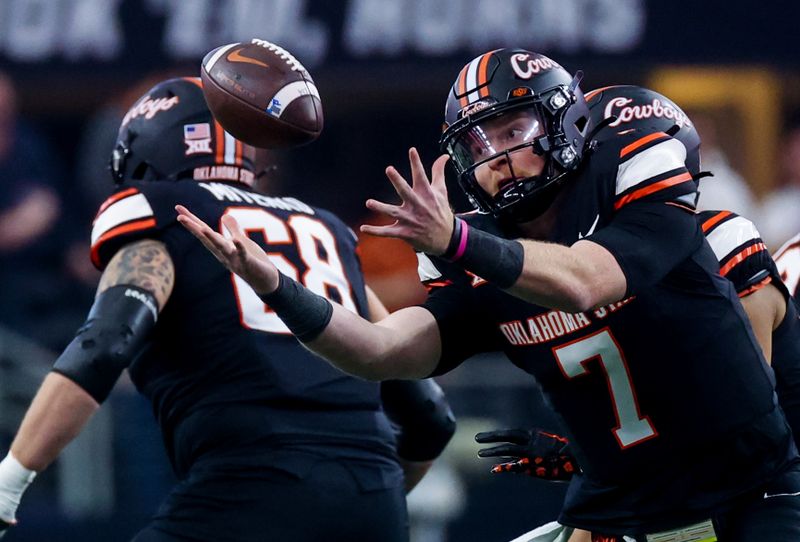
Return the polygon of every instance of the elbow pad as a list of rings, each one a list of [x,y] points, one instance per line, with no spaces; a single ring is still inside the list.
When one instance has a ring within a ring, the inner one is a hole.
[[[147,338],[157,319],[157,304],[153,295],[145,290],[131,285],[118,285],[105,290],[96,299],[85,323],[78,331],[77,335],[55,362],[53,371],[61,374],[72,380],[86,391],[100,404],[105,400],[122,372],[144,348]]]
[[[436,458],[443,450],[455,432],[456,424],[454,415],[439,385],[432,379],[424,380],[400,380],[386,381],[381,384],[381,394],[384,410],[389,418],[396,426],[397,447],[398,455],[403,459],[411,461],[428,461]]]

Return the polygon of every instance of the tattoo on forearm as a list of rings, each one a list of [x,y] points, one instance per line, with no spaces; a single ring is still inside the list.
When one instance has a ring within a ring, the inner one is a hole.
[[[165,245],[161,241],[149,240],[143,240],[124,247],[113,257],[103,274],[98,289],[98,294],[115,285],[126,284],[134,285],[149,291],[155,296],[159,303],[159,307],[163,307],[171,292],[174,285],[174,266]]]

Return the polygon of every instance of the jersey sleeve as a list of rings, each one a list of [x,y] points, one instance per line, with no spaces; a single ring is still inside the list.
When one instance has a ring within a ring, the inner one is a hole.
[[[743,297],[773,282],[780,286],[780,274],[755,225],[749,220],[729,211],[704,211],[698,215],[702,230],[720,264],[720,274],[732,282],[739,296]]]
[[[194,210],[197,208],[192,197],[192,187],[184,182],[166,182],[128,183],[123,185],[102,203],[93,222],[91,236],[91,261],[100,270],[104,269],[116,252],[126,244],[143,239],[162,239],[169,228],[178,224],[174,207],[176,203],[182,203]]]
[[[682,143],[663,132],[633,132],[628,137],[622,138],[618,146],[613,148],[614,152],[618,151],[614,193],[614,210],[618,212],[633,203],[654,202],[667,202],[693,209],[697,192],[697,185],[685,166],[686,149]]]
[[[479,303],[478,289],[484,287],[493,287],[483,280],[442,259],[418,253],[418,271],[422,282],[428,291],[428,298],[422,306],[433,314],[439,328],[442,352],[438,365],[430,377],[449,372],[468,358],[479,353],[500,350],[499,332],[487,316],[486,311]]]
[[[586,238],[606,248],[616,259],[626,278],[627,286],[626,297],[637,293],[660,280],[703,243],[703,237],[695,218],[694,208],[697,186],[685,166],[686,150],[681,143],[662,132],[649,133],[636,131],[622,137],[604,149],[605,156],[592,157],[601,164],[613,204],[609,223]]]

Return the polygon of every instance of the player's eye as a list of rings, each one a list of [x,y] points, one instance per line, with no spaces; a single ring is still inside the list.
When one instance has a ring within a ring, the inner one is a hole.
[[[507,139],[510,141],[515,141],[521,138],[523,133],[523,130],[515,127],[512,127],[508,129],[507,134]]]

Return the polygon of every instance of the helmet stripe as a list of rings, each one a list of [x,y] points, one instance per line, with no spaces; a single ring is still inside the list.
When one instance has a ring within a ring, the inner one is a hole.
[[[227,132],[224,132],[225,149],[224,154],[224,162],[227,164],[235,164],[236,143],[236,139],[232,135]]]
[[[480,91],[480,97],[485,97],[489,95],[489,88],[487,84],[488,67],[489,61],[491,57],[493,52],[491,52],[483,55],[481,59],[479,67],[478,82],[479,86],[483,85]]]
[[[197,86],[202,89],[203,87],[202,80],[198,77],[183,77],[182,79]]]
[[[235,161],[236,165],[242,165],[243,146],[242,142],[238,140],[236,140],[235,145],[236,145],[235,149]]]
[[[585,94],[585,99],[587,102],[593,98],[593,97],[607,89],[614,88],[622,85],[609,85],[611,86],[600,87],[602,88],[595,89]]]
[[[468,66],[466,78],[466,86],[468,90],[471,90],[467,96],[468,103],[472,103],[476,101],[480,98],[479,94],[476,89],[477,85],[477,77],[478,67],[482,56],[475,59]]]
[[[459,98],[459,104],[460,108],[465,107],[468,103],[465,95],[466,91],[466,80],[467,72],[469,65],[466,65],[461,71],[458,78],[457,89],[457,95]]]
[[[219,122],[215,120],[214,122],[215,128],[215,160],[218,164],[223,162],[225,142],[224,131],[222,127]]]

